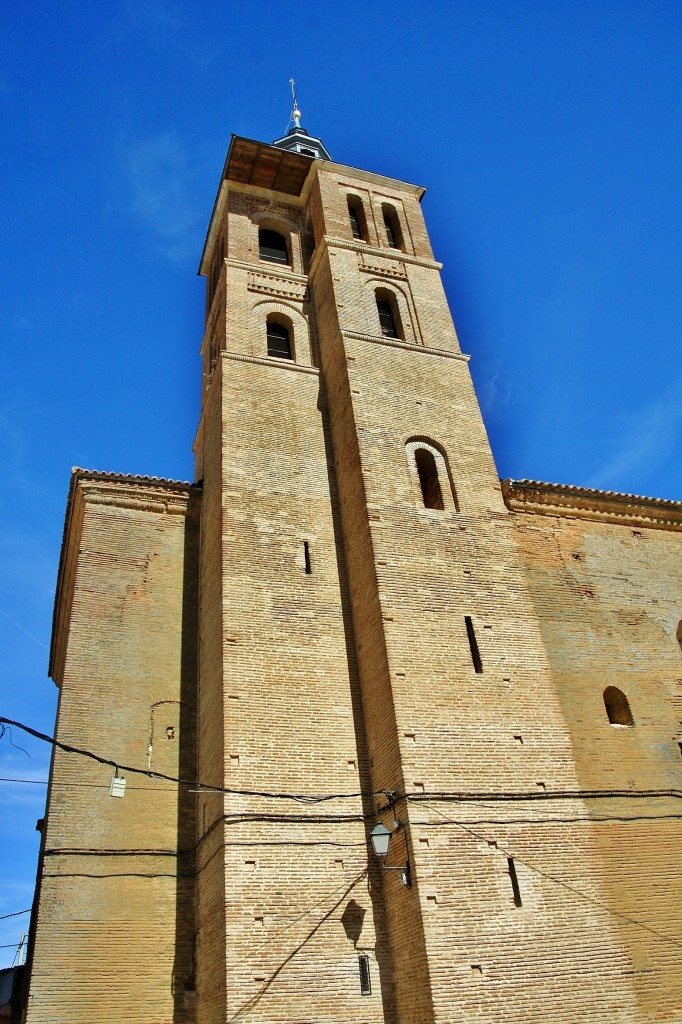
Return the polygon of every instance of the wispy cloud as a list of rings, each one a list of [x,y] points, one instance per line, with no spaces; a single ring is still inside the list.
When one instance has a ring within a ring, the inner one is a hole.
[[[511,400],[511,384],[508,376],[503,376],[501,370],[496,370],[492,375],[484,379],[479,386],[480,404],[482,412],[486,415],[494,415],[502,408],[506,408]]]
[[[608,489],[622,486],[621,482],[633,475],[643,476],[645,471],[655,468],[676,446],[682,433],[682,375],[678,375],[669,386],[655,401],[638,408],[633,407],[625,418],[617,449],[610,459],[600,466],[588,482],[588,486]]]
[[[31,632],[9,615],[0,607],[0,614],[19,630],[27,636],[43,649],[49,650],[48,646]]]
[[[127,174],[131,189],[132,210],[154,234],[166,255],[173,260],[183,260],[196,251],[196,236],[203,212],[192,198],[193,169],[185,148],[171,133],[165,133],[141,141],[130,148],[127,155]]]

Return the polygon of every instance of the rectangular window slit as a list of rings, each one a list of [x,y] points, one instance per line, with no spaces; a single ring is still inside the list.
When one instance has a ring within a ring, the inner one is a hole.
[[[371,994],[371,986],[370,967],[369,956],[365,955],[360,955],[358,959],[360,986],[360,994],[367,995]]]
[[[470,649],[472,661],[475,672],[479,674],[483,672],[482,663],[471,616],[465,616],[465,623]]]
[[[304,541],[304,552],[305,570],[306,574],[311,574],[312,572],[310,550],[310,546],[308,541]]]
[[[514,905],[517,907],[522,907],[522,902],[520,888],[514,860],[511,856],[507,858],[508,869],[512,887]]]

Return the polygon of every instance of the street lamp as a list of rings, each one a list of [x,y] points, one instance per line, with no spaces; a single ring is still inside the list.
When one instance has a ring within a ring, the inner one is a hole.
[[[379,823],[375,827],[371,832],[370,837],[375,855],[380,859],[382,870],[397,870],[401,872],[401,880],[406,887],[411,888],[411,876],[409,860],[408,857],[405,865],[398,866],[386,865],[384,861],[388,853],[392,833],[383,824]],[[394,832],[396,832],[402,828],[402,824],[396,820]]]

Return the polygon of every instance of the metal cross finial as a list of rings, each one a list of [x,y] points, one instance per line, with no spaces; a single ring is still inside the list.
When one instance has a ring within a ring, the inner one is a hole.
[[[291,87],[293,104],[292,115],[291,113],[290,123],[292,119],[296,128],[300,127],[301,112],[300,111],[297,104],[297,96],[294,78],[290,78],[289,82]]]

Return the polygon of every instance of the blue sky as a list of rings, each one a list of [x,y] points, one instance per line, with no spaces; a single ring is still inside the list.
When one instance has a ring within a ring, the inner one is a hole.
[[[270,142],[285,131],[290,108],[288,78],[296,76],[304,127],[322,137],[335,160],[427,186],[424,209],[463,349],[467,352],[500,474],[681,499],[682,395],[680,258],[682,246],[682,7],[678,2],[539,0],[359,3],[119,0],[104,5],[25,0],[0,14],[3,52],[0,99],[5,147],[2,219],[4,238],[0,415],[3,488],[0,504],[0,628],[4,655],[0,713],[51,732],[57,691],[46,675],[53,598],[69,476],[71,466],[190,479],[198,405],[204,285],[195,272],[231,132]],[[30,906],[44,786],[0,782],[4,842],[0,849],[0,916]],[[14,732],[31,757],[1,741],[0,777],[45,779],[49,751]],[[0,945],[16,942],[28,918],[0,919]]]

